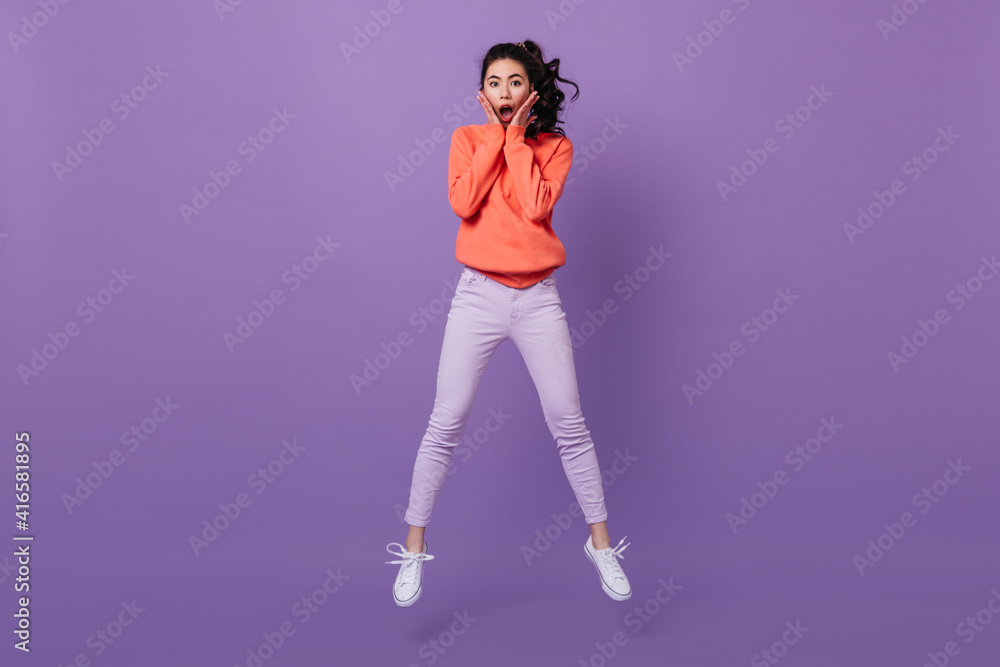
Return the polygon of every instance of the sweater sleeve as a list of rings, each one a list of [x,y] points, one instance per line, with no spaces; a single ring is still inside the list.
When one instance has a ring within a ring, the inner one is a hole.
[[[482,140],[475,144],[461,128],[457,128],[453,133],[450,146],[448,174],[449,182],[449,201],[455,213],[462,219],[471,218],[479,208],[485,195],[489,192],[501,171],[503,163],[502,150],[505,138],[503,125],[496,124],[487,126]]]
[[[544,166],[537,164],[534,159],[534,152],[524,141],[526,127],[511,125],[507,127],[504,149],[506,161],[511,173],[520,205],[525,214],[530,220],[538,222],[547,218],[561,195],[571,165],[573,154],[573,147],[568,137],[561,137],[553,155]]]

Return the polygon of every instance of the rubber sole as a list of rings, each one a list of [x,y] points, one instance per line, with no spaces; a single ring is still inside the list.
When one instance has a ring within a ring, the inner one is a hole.
[[[401,601],[395,597],[395,592],[393,595],[394,602],[398,605],[397,606],[405,608],[413,605],[420,597],[422,593],[422,584],[418,589],[415,595],[410,600],[406,601]]]

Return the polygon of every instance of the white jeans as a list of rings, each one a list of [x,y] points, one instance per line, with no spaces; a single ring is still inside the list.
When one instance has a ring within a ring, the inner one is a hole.
[[[552,275],[522,290],[506,286],[467,266],[462,271],[447,319],[439,364],[435,402],[428,426],[416,455],[408,508],[404,519],[410,526],[428,526],[433,505],[444,482],[453,452],[466,426],[480,381],[491,356],[499,344],[509,337],[521,353],[539,396],[546,423],[555,441],[564,470],[588,524],[604,521],[607,516],[601,477],[593,442],[582,415],[569,330],[556,285],[556,278]]]

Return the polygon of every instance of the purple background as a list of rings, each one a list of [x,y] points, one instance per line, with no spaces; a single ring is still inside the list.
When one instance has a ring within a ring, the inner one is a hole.
[[[403,3],[390,15],[387,2],[246,1],[220,17],[209,0],[160,3],[70,2],[34,32],[22,22],[41,10],[36,1],[3,2],[0,239],[4,536],[2,580],[3,664],[69,665],[81,653],[95,665],[247,665],[248,655],[287,620],[295,631],[264,664],[288,665],[645,665],[770,664],[755,654],[774,645],[783,665],[921,666],[954,641],[960,667],[996,665],[1000,623],[986,605],[1000,586],[996,445],[1000,281],[987,281],[961,309],[946,297],[997,253],[998,63],[996,3],[904,2],[914,14],[885,37],[878,24],[893,17],[892,2],[608,2]],[[447,146],[455,126],[486,122],[474,99],[482,53],[495,42],[535,39],[582,91],[562,116],[577,157],[552,221],[569,257],[556,274],[568,321],[584,338],[575,353],[583,410],[605,471],[611,542],[631,541],[622,563],[634,590],[626,604],[607,599],[581,549],[588,532],[581,517],[559,527],[573,499],[524,363],[512,342],[499,347],[485,374],[466,433],[472,439],[494,409],[511,416],[455,462],[430,523],[424,596],[409,610],[394,606],[387,542],[401,541],[413,461],[431,409],[447,304],[461,266],[453,254],[458,221],[447,201]],[[31,654],[13,650],[13,439],[20,430],[31,435]],[[779,149],[725,201],[716,187],[771,136]],[[189,224],[179,211],[231,159],[242,169]],[[276,288],[286,300],[231,352],[223,338]],[[852,244],[843,229],[898,178],[906,189]],[[197,555],[188,541],[241,492],[252,502]],[[52,167],[105,118],[115,128],[61,181]],[[941,308],[950,317],[908,362],[894,369],[887,358]],[[787,482],[735,532],[726,518],[780,470]],[[328,569],[349,577],[304,624],[292,605],[321,586]],[[124,460],[85,500],[67,510],[64,497],[117,450]],[[824,417],[844,426],[800,471],[785,456],[815,436]],[[771,305],[779,288],[799,297],[753,342],[742,327]],[[275,108],[294,115],[251,162],[237,147],[268,124]],[[295,289],[281,277],[315,250],[318,237],[340,245]],[[80,328],[37,374],[23,380],[19,371],[72,321]],[[157,398],[179,406],[132,452],[121,435],[156,414]],[[263,488],[247,479],[294,439],[302,452]],[[112,104],[158,66],[165,75],[124,119]],[[134,277],[90,322],[77,304],[98,297],[121,268]],[[111,645],[90,638],[133,600],[143,610]],[[951,460],[969,469],[923,507],[912,499],[942,477]],[[349,61],[341,50],[374,16],[392,17]],[[892,547],[861,574],[854,560],[880,538]],[[700,31],[707,47],[680,71],[674,59]],[[690,402],[681,388],[711,369],[714,384]],[[925,151],[935,162],[914,182],[903,165]],[[377,361],[385,367],[358,392],[349,379]],[[736,340],[745,350],[725,369],[709,366]],[[672,254],[660,269],[643,273],[650,246]],[[789,138],[775,124],[798,108],[804,120]],[[786,621],[810,629],[782,654]],[[906,511],[915,518],[899,539],[882,535]],[[628,274],[647,281],[628,298],[614,286]],[[610,298],[616,307],[599,328],[584,324]],[[411,342],[393,358],[377,356],[404,332]],[[730,21],[710,43],[706,26],[728,9]],[[817,109],[805,108],[812,86],[832,93]],[[937,155],[933,141],[948,127],[959,138]],[[457,638],[448,633],[465,610],[475,621]],[[611,468],[618,452],[636,460],[620,473]],[[676,587],[668,603],[655,601],[663,581]],[[980,631],[961,630],[979,612]],[[546,548],[528,564],[524,548]],[[400,183],[386,180],[409,160]],[[421,307],[439,316],[421,324]]]

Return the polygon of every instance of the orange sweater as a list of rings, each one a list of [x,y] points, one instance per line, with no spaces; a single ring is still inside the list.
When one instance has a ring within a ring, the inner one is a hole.
[[[524,288],[537,283],[565,263],[565,249],[551,227],[552,209],[560,197],[572,162],[573,148],[569,139],[554,133],[542,133],[537,140],[525,140],[526,127],[483,124],[462,126],[453,131],[449,156],[449,202],[461,220],[456,243],[456,260],[509,287]]]

